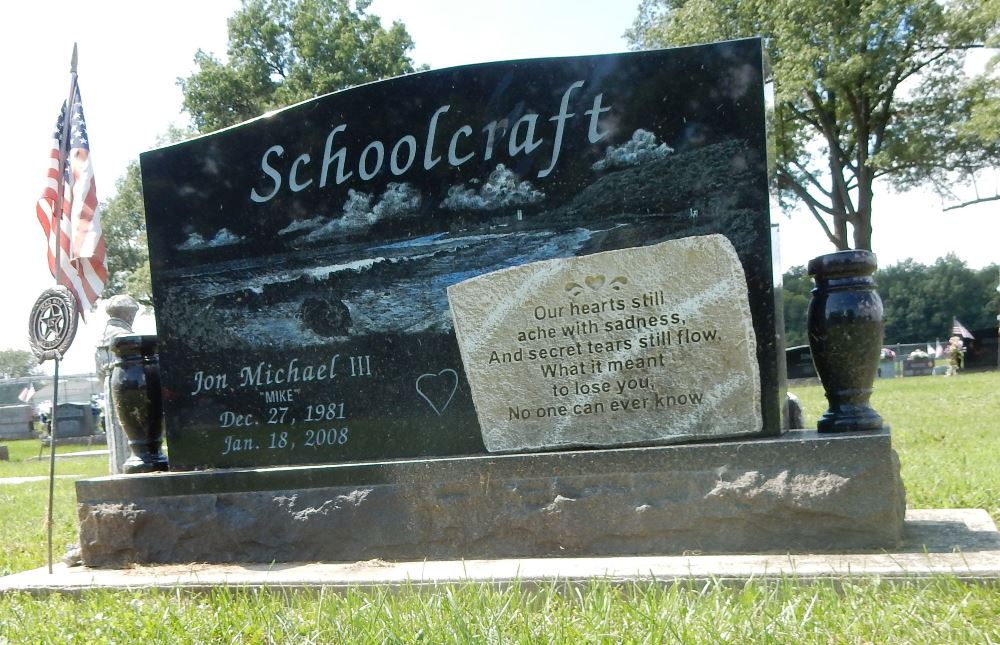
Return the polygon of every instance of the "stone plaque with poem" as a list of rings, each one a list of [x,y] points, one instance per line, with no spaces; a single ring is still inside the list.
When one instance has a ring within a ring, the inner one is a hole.
[[[675,442],[759,433],[761,429],[760,382],[746,280],[742,266],[728,238],[715,234],[668,241],[655,245],[531,263],[479,276],[449,287],[448,296],[462,356],[487,450],[502,452],[593,446],[605,447]]]

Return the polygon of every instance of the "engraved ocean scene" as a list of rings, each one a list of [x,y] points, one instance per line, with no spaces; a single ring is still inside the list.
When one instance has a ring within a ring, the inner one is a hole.
[[[171,329],[212,329],[215,348],[302,348],[373,334],[452,333],[446,288],[469,278],[529,262],[653,244],[680,236],[724,232],[740,250],[753,247],[757,233],[749,223],[767,204],[754,203],[749,185],[759,160],[748,159],[746,145],[729,142],[678,154],[639,130],[631,141],[630,156],[617,165],[621,169],[600,173],[606,161],[595,163],[598,179],[567,204],[550,210],[541,209],[544,194],[499,165],[482,187],[455,187],[434,207],[433,228],[416,226],[417,213],[428,206],[410,185],[392,184],[380,200],[352,191],[339,217],[310,217],[290,222],[279,233],[288,250],[257,257],[240,257],[243,240],[225,229],[204,235],[193,233],[176,250],[206,260],[160,273],[166,307],[159,315],[169,317]],[[636,154],[634,142],[647,136],[646,147],[661,153]],[[402,228],[393,224],[405,219],[410,237],[392,237]],[[640,201],[632,187],[646,185]]]

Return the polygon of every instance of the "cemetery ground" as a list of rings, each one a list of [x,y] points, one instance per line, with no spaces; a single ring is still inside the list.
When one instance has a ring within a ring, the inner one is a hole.
[[[113,641],[218,642],[598,642],[1000,642],[1000,586],[998,582],[971,583],[942,577],[904,582],[859,578],[803,583],[786,580],[756,580],[745,583],[614,584],[600,580],[577,586],[517,584],[501,588],[479,584],[416,589],[362,588],[335,593],[324,589],[297,591],[220,588],[207,592],[155,591],[101,592],[36,597],[15,592],[0,596],[0,643]],[[1000,417],[1000,371],[946,377],[920,377],[878,381],[872,404],[893,426],[893,443],[900,456],[909,508],[984,508],[1000,522],[1000,435],[995,420]],[[0,485],[0,576],[44,565],[46,481]],[[56,481],[55,538],[58,555],[75,539],[73,479]],[[0,463],[0,478],[47,475],[48,461],[27,461],[38,454],[37,441],[9,442],[11,461]],[[105,457],[59,459],[57,473],[86,476],[104,475],[108,464]],[[804,404],[808,425],[825,409],[820,386],[792,388]]]

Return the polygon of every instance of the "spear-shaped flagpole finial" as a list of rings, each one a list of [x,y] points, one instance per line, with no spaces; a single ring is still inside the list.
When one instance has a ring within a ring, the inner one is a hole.
[[[77,72],[78,52],[77,47],[77,43],[74,42],[72,55],[71,60],[71,68],[70,70],[71,74],[76,74]]]

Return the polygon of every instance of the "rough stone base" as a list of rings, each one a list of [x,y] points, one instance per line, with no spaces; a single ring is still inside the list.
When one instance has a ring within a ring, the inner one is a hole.
[[[121,567],[136,563],[412,560],[707,553],[837,552],[897,547],[901,537],[905,504],[898,459],[891,447],[889,432],[831,435],[796,429],[780,437],[693,445],[260,469],[248,469],[106,477],[76,482],[82,558],[86,566]]]

